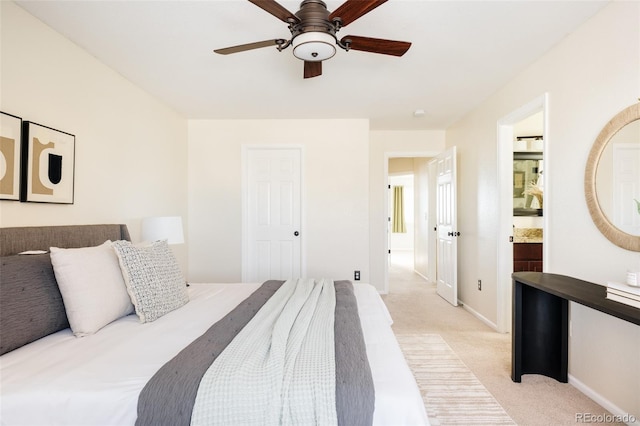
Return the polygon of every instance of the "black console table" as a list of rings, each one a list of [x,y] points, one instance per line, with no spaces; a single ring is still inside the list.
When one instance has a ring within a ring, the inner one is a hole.
[[[568,379],[568,341],[569,327],[568,302],[573,301],[640,326],[640,309],[610,300],[606,298],[606,286],[600,285],[561,275],[536,272],[517,272],[512,274],[513,284],[512,327],[512,380],[520,383],[522,374],[541,374],[566,383]]]

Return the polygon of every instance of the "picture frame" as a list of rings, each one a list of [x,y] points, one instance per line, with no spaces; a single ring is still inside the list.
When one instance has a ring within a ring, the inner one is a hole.
[[[22,118],[0,111],[0,200],[5,200],[20,201],[20,183],[22,124]]]
[[[513,198],[520,198],[524,197],[525,185],[525,171],[513,171]]]
[[[66,204],[74,204],[75,155],[75,135],[29,121],[23,121],[22,138],[21,201]]]

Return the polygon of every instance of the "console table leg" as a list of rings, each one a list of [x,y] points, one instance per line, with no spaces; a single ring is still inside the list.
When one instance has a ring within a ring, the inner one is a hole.
[[[517,281],[513,281],[512,320],[512,381],[517,382],[521,382],[522,370],[522,290],[523,284]]]
[[[513,317],[512,380],[520,383],[522,374],[541,374],[566,383],[568,379],[568,306],[567,300],[519,282],[515,280],[513,291]]]

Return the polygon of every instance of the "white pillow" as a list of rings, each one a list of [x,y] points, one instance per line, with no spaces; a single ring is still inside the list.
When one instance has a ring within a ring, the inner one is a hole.
[[[133,306],[127,292],[116,254],[113,249],[111,241],[107,241],[100,246],[92,247],[65,249],[54,247],[50,248],[51,261],[65,307],[70,326],[74,335],[78,337],[92,334],[111,322],[133,312]]]
[[[45,250],[29,250],[25,251],[18,253],[20,255],[36,255],[45,254],[48,252]]]
[[[154,321],[164,315],[186,304],[189,300],[185,281],[179,266],[165,239],[142,247],[136,246],[128,241],[114,241],[113,246],[119,259],[123,277],[136,312],[142,323]]]

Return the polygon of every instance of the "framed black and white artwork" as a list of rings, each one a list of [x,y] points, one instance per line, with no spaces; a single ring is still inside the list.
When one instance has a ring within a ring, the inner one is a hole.
[[[19,201],[20,197],[21,138],[22,128],[22,118],[4,112],[0,112],[0,199]]]
[[[26,121],[23,124],[22,163],[22,178],[21,201],[50,203],[73,204],[74,200],[75,146],[75,136],[71,134],[32,122]]]

